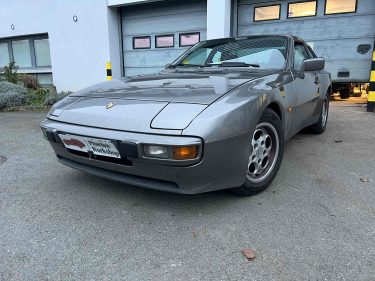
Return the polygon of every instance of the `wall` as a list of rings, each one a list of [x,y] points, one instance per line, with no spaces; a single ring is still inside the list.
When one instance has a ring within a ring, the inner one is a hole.
[[[114,62],[113,76],[117,78],[120,74],[120,67],[115,64],[120,61],[119,38],[115,35],[117,31],[117,12],[107,8],[107,0],[66,0],[62,1],[40,0],[29,1],[19,0],[12,0],[1,6],[0,13],[0,38],[7,37],[27,35],[39,33],[48,33],[49,37],[53,78],[58,91],[65,90],[75,91],[106,79],[105,62],[110,61]],[[74,14],[78,17],[78,22],[73,21]],[[11,29],[12,23],[15,28]]]
[[[230,37],[231,27],[231,0],[207,0],[207,39],[213,39],[226,37]]]

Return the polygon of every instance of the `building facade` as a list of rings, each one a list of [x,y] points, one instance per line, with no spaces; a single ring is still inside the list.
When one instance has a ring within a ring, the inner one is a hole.
[[[106,63],[111,62],[112,78],[157,72],[180,55],[192,45],[202,40],[232,36],[244,36],[258,34],[293,34],[306,40],[318,55],[326,58],[326,66],[339,88],[342,82],[370,82],[375,33],[375,0],[369,0],[243,0],[94,0],[66,1],[37,0],[33,1],[13,0],[3,4],[0,10],[0,67],[12,61],[21,67],[19,72],[30,73],[37,75],[42,84],[54,84],[58,90],[70,90],[74,91],[106,79]],[[375,100],[375,93],[368,98]]]

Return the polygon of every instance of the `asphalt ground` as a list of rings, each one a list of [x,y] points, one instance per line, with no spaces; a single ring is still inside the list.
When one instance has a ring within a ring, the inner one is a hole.
[[[318,136],[300,133],[287,143],[283,162],[278,175],[267,191],[252,197],[239,197],[225,191],[196,195],[181,195],[155,191],[126,185],[79,172],[59,164],[47,142],[43,138],[37,124],[44,118],[45,113],[0,113],[0,155],[8,159],[0,158],[0,280],[257,280],[375,280],[375,113],[367,113],[362,105],[332,102],[326,133]],[[240,251],[247,248],[254,250],[257,258],[249,262]]]

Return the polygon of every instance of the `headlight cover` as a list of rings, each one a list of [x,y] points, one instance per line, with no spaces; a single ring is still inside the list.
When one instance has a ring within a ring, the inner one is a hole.
[[[186,128],[195,117],[205,109],[207,105],[194,104],[178,103],[170,103],[157,114],[154,118],[151,123],[151,128],[159,129],[182,130]]]

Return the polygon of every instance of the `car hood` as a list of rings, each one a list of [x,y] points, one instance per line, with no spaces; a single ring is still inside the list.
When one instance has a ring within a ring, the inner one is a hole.
[[[143,75],[104,82],[78,92],[70,96],[85,97],[92,97],[129,99],[153,101],[193,103],[200,104],[209,105],[221,96],[236,87],[253,79],[269,73],[263,70],[245,71],[232,71],[228,70],[224,70],[195,72],[181,72],[174,71],[170,72],[166,71],[150,75]]]
[[[64,122],[88,126],[137,132],[154,133],[158,130],[176,130],[180,132],[188,126],[195,117],[199,114],[209,105],[226,93],[238,86],[262,75],[258,72],[248,72],[226,73],[190,73],[164,72],[153,75],[141,76],[104,82],[83,90],[71,95],[66,99],[55,105],[51,111],[48,118]]]

